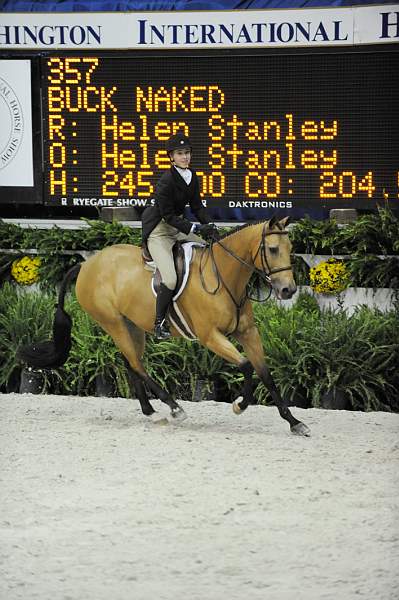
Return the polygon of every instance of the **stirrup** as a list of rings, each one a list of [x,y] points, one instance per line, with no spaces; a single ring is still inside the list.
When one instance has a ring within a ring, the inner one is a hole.
[[[169,326],[165,318],[161,322],[157,322],[155,323],[154,334],[157,339],[167,339],[171,337],[171,332],[170,334]]]

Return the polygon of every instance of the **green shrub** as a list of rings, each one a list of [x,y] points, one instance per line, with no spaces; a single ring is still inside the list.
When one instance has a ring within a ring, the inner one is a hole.
[[[78,263],[82,262],[82,256],[77,254],[71,255],[66,255],[58,253],[45,253],[40,254],[41,260],[41,264],[39,272],[39,286],[45,290],[50,286],[56,286],[63,278],[68,270]]]
[[[255,316],[261,335],[268,363],[277,385],[286,401],[303,406],[319,406],[323,395],[334,389],[343,389],[349,398],[352,408],[364,410],[399,410],[398,390],[399,386],[399,323],[397,311],[382,313],[362,307],[349,317],[344,310],[321,311],[314,297],[302,293],[293,309],[286,309],[273,301],[255,307]],[[94,395],[97,376],[101,375],[112,383],[113,395],[129,397],[126,367],[111,338],[102,331],[79,306],[74,296],[69,296],[66,306],[73,319],[72,339],[73,343],[69,359],[62,369],[46,374],[44,391],[65,394]],[[239,393],[243,380],[239,370],[197,343],[173,339],[157,343],[148,335],[145,364],[148,371],[163,387],[185,399],[192,398],[197,380],[210,380],[224,390],[224,399],[230,401]],[[19,345],[50,338],[56,295],[41,292],[18,293],[16,287],[6,283],[0,291],[0,385],[4,391],[16,386],[22,366],[15,357]],[[270,399],[264,385],[257,385],[256,396],[259,402],[268,403]]]
[[[2,281],[6,281],[11,279],[11,270],[13,261],[22,256],[23,255],[8,254],[4,253],[0,253],[0,285]]]
[[[360,287],[385,288],[399,289],[399,258],[394,256],[386,259],[382,259],[377,256],[370,254],[365,255],[355,254],[350,260],[346,261],[347,266],[350,273],[352,287]]]
[[[295,253],[318,254],[342,254],[341,230],[334,219],[330,220],[319,221],[312,219],[307,215],[296,223],[290,230],[290,239]]]
[[[294,278],[297,286],[303,286],[307,285],[308,286],[310,282],[309,275],[310,268],[309,267],[302,257],[297,256],[293,256],[291,260],[292,260]]]
[[[377,255],[392,255],[399,254],[399,220],[387,206],[372,214],[362,216],[346,227],[339,227],[334,220],[317,221],[306,217],[298,221],[289,231],[295,253],[338,255],[342,254],[351,255],[346,264],[351,274],[351,285],[377,287],[399,287],[399,257],[382,261]],[[112,244],[123,243],[141,244],[141,229],[134,229],[117,222],[107,223],[100,220],[84,220],[89,227],[77,230],[66,230],[56,227],[49,229],[24,228],[0,221],[0,249],[37,249],[43,259],[40,274],[42,286],[53,285],[59,281],[67,270],[83,258],[77,254],[70,256],[63,255],[64,251],[72,252],[78,250],[95,251]],[[300,257],[293,257],[295,279],[299,285],[309,285],[309,268]],[[0,256],[0,278],[6,276],[11,260]]]
[[[6,282],[0,289],[0,388],[4,391],[18,389],[18,385],[22,366],[16,357],[17,348],[22,344],[29,344],[40,339],[48,339],[52,330],[52,317],[54,310],[54,295],[42,293],[18,293],[16,287]],[[54,373],[45,378],[44,391],[49,391],[58,375]]]
[[[96,395],[96,377],[101,376],[111,383],[113,396],[129,397],[129,388],[127,376],[127,370],[121,354],[116,347],[112,339],[81,309],[74,295],[70,295],[67,300],[65,308],[72,317],[73,321],[72,334],[72,345],[69,357],[62,369],[63,390],[58,393],[66,393],[74,395]]]
[[[363,215],[346,227],[341,229],[340,234],[344,247],[347,247],[349,252],[361,255],[373,254],[386,255],[399,254],[399,220],[388,207],[379,207],[376,213]]]
[[[290,234],[294,252],[301,253],[332,255],[351,255],[346,260],[347,267],[350,273],[351,285],[357,287],[387,287],[399,289],[399,256],[392,256],[399,254],[399,220],[388,206],[378,208],[376,213],[361,216],[354,222],[344,227],[339,227],[334,220],[316,221],[306,217],[297,222],[291,229]],[[295,257],[294,264],[294,274],[298,285],[308,285],[309,281],[308,274],[305,267],[298,262],[300,257]],[[390,259],[385,259],[378,257],[392,255]]]
[[[83,250],[95,251],[110,245],[120,243],[141,244],[141,230],[125,226],[118,222],[109,223],[99,220],[95,221],[84,219],[89,227],[76,230],[63,229],[55,227],[49,229],[23,228],[0,220],[0,248],[5,249],[23,250],[36,249],[40,255],[42,260],[40,271],[40,285],[45,287],[57,284],[63,277],[67,270],[82,260],[82,256],[78,254],[68,255],[62,253],[66,251]],[[5,275],[7,268],[16,257],[4,254],[3,256],[8,258],[8,266],[6,259],[0,259],[0,278]]]
[[[0,220],[0,248],[25,249],[37,248],[42,254],[56,254],[68,250],[96,250],[113,244],[124,243],[141,244],[141,230],[132,228],[115,221],[110,223],[99,220],[82,219],[89,227],[76,230],[64,229],[57,227],[46,229],[24,228]]]
[[[397,310],[385,314],[362,306],[350,316],[343,310],[321,310],[304,305],[302,301],[291,310],[287,310],[273,303],[256,308],[256,316],[271,371],[284,398],[288,401],[298,403],[308,402],[308,406],[318,407],[324,394],[335,388],[344,390],[349,397],[352,408],[364,410],[399,410],[399,375],[396,366],[399,362],[399,323]],[[270,399],[263,385],[257,389],[259,401],[267,403]]]
[[[307,216],[297,222],[290,230],[290,236],[293,246],[293,251],[297,253],[324,254],[352,254],[365,255],[370,254],[390,255],[399,254],[399,219],[388,206],[380,207],[374,213],[360,216],[353,222],[343,227],[339,227],[334,219],[329,219],[322,221],[314,220]]]
[[[274,301],[254,305],[255,316],[261,335],[268,364],[285,401],[303,406],[320,406],[324,395],[337,389],[345,391],[354,410],[399,410],[399,308],[386,313],[361,307],[350,316],[343,310],[321,311],[315,298],[307,294],[300,294],[293,308],[286,309]],[[63,368],[45,375],[44,392],[68,394],[94,395],[96,387],[96,378],[101,375],[111,382],[114,395],[129,397],[126,367],[111,338],[102,331],[79,306],[74,296],[67,297],[66,307],[73,320],[71,355]],[[204,380],[212,381],[219,391],[219,399],[230,401],[238,394],[244,378],[239,370],[197,343],[174,339],[157,342],[148,334],[145,362],[148,371],[161,385],[181,398],[192,399],[197,381]],[[0,289],[0,390],[5,391],[17,389],[22,366],[15,357],[19,345],[50,338],[56,299],[55,290],[22,293],[16,286],[5,283]],[[262,403],[271,402],[264,385],[258,385],[256,391],[257,400]]]

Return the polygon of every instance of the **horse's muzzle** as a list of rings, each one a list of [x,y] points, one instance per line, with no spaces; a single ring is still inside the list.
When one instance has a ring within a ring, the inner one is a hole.
[[[284,300],[290,299],[296,292],[297,288],[295,283],[293,283],[288,285],[280,287],[278,286],[275,287],[276,294],[279,299]]]

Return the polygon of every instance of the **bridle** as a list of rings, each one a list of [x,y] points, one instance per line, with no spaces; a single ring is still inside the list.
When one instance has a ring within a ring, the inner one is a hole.
[[[266,236],[273,235],[288,235],[288,232],[284,230],[272,231],[266,231],[266,222],[262,229],[262,234],[261,241],[253,259],[254,264],[253,269],[258,274],[263,277],[271,284],[271,280],[270,275],[276,274],[276,273],[288,270],[293,270],[291,265],[274,269],[271,269],[267,260],[266,251]],[[262,271],[255,266],[255,261],[258,255],[260,254],[262,267]]]
[[[247,289],[238,303],[224,281],[220,272],[217,266],[213,251],[213,247],[216,243],[227,253],[250,270],[254,272],[272,288],[271,275],[288,270],[292,270],[292,265],[287,266],[274,269],[271,269],[267,259],[266,250],[267,246],[266,237],[270,235],[288,235],[288,232],[284,230],[272,231],[266,231],[267,222],[263,224],[261,240],[257,250],[253,258],[252,264],[247,262],[228,248],[219,240],[212,240],[209,249],[209,253],[212,263],[212,268],[217,280],[217,284],[214,290],[208,290],[203,275],[203,258],[205,253],[201,255],[199,272],[202,285],[205,291],[213,295],[217,293],[222,284],[228,293],[236,309],[236,325],[235,330],[238,326],[241,309],[248,298]],[[260,254],[262,269],[258,269],[255,265],[255,261]]]

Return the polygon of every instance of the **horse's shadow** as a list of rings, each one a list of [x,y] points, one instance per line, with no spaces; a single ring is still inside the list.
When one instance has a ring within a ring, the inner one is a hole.
[[[161,421],[155,422],[142,414],[139,408],[130,409],[121,411],[108,409],[102,409],[99,414],[90,417],[86,421],[89,425],[104,429],[111,429],[122,430],[139,428],[148,432],[161,433],[178,435],[191,432],[196,434],[207,433],[216,433],[224,436],[233,434],[238,435],[267,434],[268,428],[267,422],[254,425],[252,420],[250,425],[232,413],[225,403],[214,403],[215,415],[194,414],[197,403],[193,403],[189,410],[187,417],[184,421],[175,421],[159,400],[153,402],[158,404],[156,413]]]

